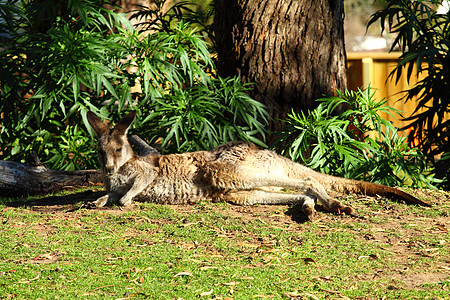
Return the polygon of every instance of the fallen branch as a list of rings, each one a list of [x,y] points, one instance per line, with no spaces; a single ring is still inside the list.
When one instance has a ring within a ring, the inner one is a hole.
[[[38,166],[9,161],[0,161],[0,195],[9,197],[18,196],[44,194],[64,189],[68,187],[79,186],[87,186],[102,183],[102,174],[100,170],[65,171],[57,171],[49,169],[42,165]]]
[[[0,161],[0,196],[11,197],[45,194],[52,192],[59,191],[71,187],[90,186],[103,183],[103,178],[101,170],[58,171],[49,169],[42,164],[38,156],[33,152],[30,157],[31,163],[27,164],[10,161]],[[139,155],[143,156],[151,154],[160,154],[153,148],[137,136],[131,136],[130,141],[135,147]]]

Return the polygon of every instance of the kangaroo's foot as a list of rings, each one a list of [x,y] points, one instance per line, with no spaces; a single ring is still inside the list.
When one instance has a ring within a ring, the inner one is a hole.
[[[353,216],[355,216],[354,211],[350,206],[345,205],[339,201],[335,199],[330,199],[325,203],[321,203],[323,208],[327,211],[338,214],[345,214]]]
[[[131,204],[131,201],[127,204],[126,205],[121,202],[124,197],[123,197],[119,199],[119,196],[113,193],[109,193],[109,194],[103,196],[94,201],[89,203],[87,207],[90,208],[98,208],[103,207],[109,203],[113,204],[117,204],[125,206],[127,206]]]
[[[344,213],[349,215],[353,215],[354,210],[350,207],[341,203],[340,201],[333,198],[328,195],[324,188],[322,184],[318,183],[314,178],[309,177],[304,181],[309,184],[305,190],[306,194],[309,195],[315,196],[317,200],[324,208],[327,211],[340,214]]]
[[[306,195],[302,195],[304,200],[303,204],[302,205],[302,210],[307,217],[309,221],[313,221],[313,220],[315,213],[315,202],[314,198],[311,197]]]

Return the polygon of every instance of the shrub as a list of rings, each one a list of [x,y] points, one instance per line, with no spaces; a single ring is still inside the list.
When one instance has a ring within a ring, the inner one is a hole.
[[[386,100],[378,101],[374,100],[374,90],[369,88],[365,90],[337,92],[337,97],[319,99],[320,105],[314,110],[307,113],[292,113],[288,115],[286,131],[282,133],[278,141],[285,144],[282,152],[289,157],[323,173],[350,178],[380,183],[391,186],[409,185],[432,187],[433,180],[423,174],[426,167],[423,154],[416,149],[410,147],[406,136],[402,135],[391,123],[381,118],[380,113],[385,112],[391,114],[399,112],[385,104]],[[338,107],[346,107],[336,114]]]
[[[231,140],[241,140],[265,146],[254,134],[264,134],[264,124],[259,121],[261,116],[267,116],[264,106],[259,102],[250,98],[245,92],[249,88],[241,84],[237,78],[219,78],[212,81],[210,87],[202,86],[194,86],[176,91],[172,94],[168,94],[152,102],[144,109],[148,112],[148,117],[143,120],[140,127],[143,134],[150,138],[150,142],[160,141],[163,152],[192,151],[208,149]]]
[[[53,167],[61,167],[71,165],[79,167],[80,163],[72,164],[71,157],[79,157],[79,153],[72,153],[62,149],[60,137],[68,130],[86,141],[88,136],[82,122],[88,109],[98,110],[106,99],[115,98],[123,102],[127,100],[125,94],[125,85],[117,84],[125,79],[124,73],[120,71],[120,59],[127,55],[120,43],[120,34],[106,34],[110,31],[121,31],[132,30],[130,23],[121,15],[105,9],[96,1],[18,1],[10,0],[0,3],[1,21],[0,84],[0,109],[2,121],[0,136],[0,158],[26,162],[30,151],[36,151],[41,158]],[[86,156],[90,158],[96,149],[92,142],[90,147],[82,147],[87,151]],[[101,111],[106,112],[106,107]]]
[[[3,49],[0,54],[0,117],[2,122],[0,136],[0,158],[25,162],[30,151],[34,150],[52,168],[73,169],[91,167],[95,151],[93,133],[86,119],[86,112],[91,110],[103,117],[115,122],[129,110],[138,110],[138,119],[135,123],[135,130],[145,139],[152,141],[162,137],[166,152],[210,148],[231,139],[251,140],[263,145],[264,123],[267,117],[264,107],[251,99],[242,92],[249,87],[241,84],[237,78],[222,78],[215,76],[215,68],[207,44],[194,28],[184,21],[170,22],[171,30],[157,30],[144,34],[135,30],[123,15],[103,7],[110,2],[93,0],[53,1],[48,0],[34,1],[7,0],[0,3],[0,40]]]

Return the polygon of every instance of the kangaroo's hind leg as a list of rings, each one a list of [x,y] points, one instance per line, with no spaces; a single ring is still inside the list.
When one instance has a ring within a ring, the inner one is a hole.
[[[348,206],[344,205],[339,201],[334,199],[329,196],[322,185],[312,178],[298,179],[289,177],[283,167],[276,164],[271,165],[269,160],[267,166],[261,164],[257,167],[252,165],[240,164],[215,163],[210,165],[210,175],[213,184],[223,189],[236,190],[254,190],[263,187],[279,187],[303,193],[318,200],[326,210],[331,212],[352,214],[353,210]],[[273,196],[273,199],[277,199],[285,196]],[[285,203],[281,201],[279,204]]]
[[[302,209],[304,213],[305,213],[309,220],[312,220],[315,212],[314,207],[314,198],[309,195],[303,194],[294,194],[274,192],[267,191],[261,190],[244,190],[242,191],[230,191],[225,193],[220,196],[221,200],[235,204],[240,205],[270,204],[302,204]]]

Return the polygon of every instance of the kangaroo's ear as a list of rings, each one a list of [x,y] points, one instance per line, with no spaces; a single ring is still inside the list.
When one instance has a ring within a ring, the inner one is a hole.
[[[136,116],[136,111],[132,111],[120,120],[114,128],[114,132],[120,135],[125,135],[127,132],[131,124]]]
[[[92,127],[98,137],[99,137],[107,133],[109,129],[96,114],[90,111],[87,112],[87,117],[88,121]]]

